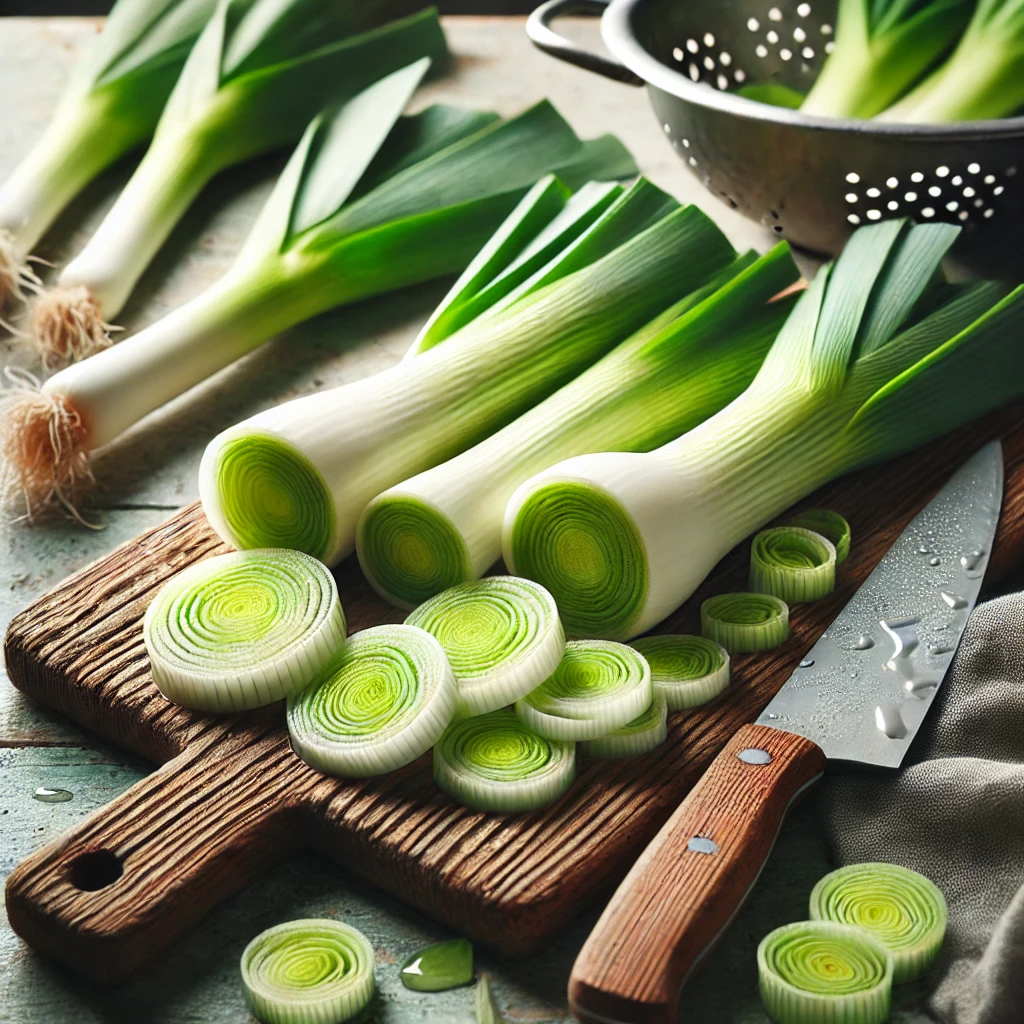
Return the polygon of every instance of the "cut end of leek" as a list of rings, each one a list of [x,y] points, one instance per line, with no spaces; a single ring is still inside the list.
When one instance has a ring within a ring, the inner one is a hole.
[[[575,778],[575,746],[571,743],[546,739],[535,732],[510,711],[502,709],[457,722],[448,728],[433,749],[434,778],[440,789],[459,802],[474,809],[501,812],[518,812],[546,806],[563,794]]]
[[[945,935],[948,913],[946,901],[942,893],[928,878],[910,869],[887,863],[860,863],[839,869],[825,876],[815,885],[810,898],[811,919],[832,921],[864,928],[886,946],[894,956],[894,984],[916,980],[928,972],[937,957]]]
[[[529,492],[521,504],[514,495],[509,508],[515,511],[505,546],[517,572],[544,585],[555,597],[566,633],[575,637],[599,636],[614,639],[628,639],[632,625],[645,607],[648,590],[647,555],[644,542],[627,510],[615,498],[595,486],[567,481],[546,483]]]
[[[632,648],[612,641],[586,640],[567,643],[561,662],[550,677],[516,704],[516,714],[540,735],[556,740],[579,741],[597,739],[624,727],[650,707],[653,695],[650,670],[646,660]]]
[[[459,687],[459,715],[477,715],[503,708],[526,695],[556,671],[565,650],[564,636],[554,599],[539,583],[511,576],[495,576],[453,587],[426,602],[410,614],[405,623],[418,626],[435,636],[444,648]]]
[[[375,993],[374,950],[365,935],[349,925],[329,919],[308,919],[288,922],[264,931],[249,943],[241,957],[241,974],[246,1002],[253,1014],[264,1024],[339,1024],[352,1018],[369,1004]]]
[[[788,525],[810,530],[821,535],[831,542],[836,550],[836,566],[841,565],[849,555],[852,535],[850,525],[843,516],[829,509],[813,509],[802,512],[790,519]]]
[[[71,362],[86,358],[111,345],[110,331],[118,329],[102,319],[98,305],[89,290],[82,285],[55,288],[41,293],[32,306],[32,337],[44,367],[51,370],[57,369]]]
[[[704,704],[728,688],[730,680],[730,656],[722,645],[705,637],[681,634],[664,634],[639,638],[629,644],[646,659],[650,667],[653,688],[656,696],[661,695],[666,700],[669,711],[684,710]]]
[[[703,635],[719,644],[731,653],[762,651],[773,649],[789,639],[789,609],[784,601],[772,595],[763,593],[731,593],[709,598],[701,604],[701,622]]]
[[[583,753],[590,757],[612,759],[636,756],[648,753],[660,746],[667,737],[667,721],[668,707],[664,696],[657,692],[648,708],[625,726],[601,738],[583,743]]]
[[[473,578],[468,549],[460,533],[441,511],[428,503],[399,491],[378,497],[365,509],[358,528],[357,548],[360,564],[369,582],[386,599],[397,606],[411,609],[444,590]]]
[[[783,926],[768,934],[758,946],[757,955],[761,999],[770,1016],[780,1024],[880,1024],[889,1018],[893,977],[893,956],[879,941],[860,928],[824,921],[807,921]]]
[[[26,301],[29,293],[39,293],[43,284],[28,264],[23,260],[13,237],[6,229],[0,228],[0,313],[9,300]]]
[[[302,760],[325,773],[340,776],[365,777],[387,773],[414,761],[432,747],[452,719],[457,699],[456,684],[443,649],[432,635],[414,626],[395,624],[370,628],[354,634],[315,680],[300,693],[289,700],[287,722],[293,748]]]
[[[334,579],[323,564],[303,553],[287,550],[258,550],[225,554],[195,564],[165,583],[151,604],[144,619],[144,638],[155,684],[167,699],[184,706],[213,711],[231,711],[267,705],[299,691],[313,679],[345,641],[346,624]]]
[[[837,552],[832,542],[820,534],[811,530],[793,526],[783,526],[762,531],[754,537],[751,548],[750,581],[751,590],[776,596],[790,604],[810,602],[820,599],[833,591],[835,587]]]
[[[224,540],[240,549],[272,547],[290,548],[320,559],[328,559],[334,546],[335,514],[331,491],[312,462],[293,445],[269,433],[246,431],[210,444],[205,452],[200,472],[200,489],[204,510],[213,527]]]
[[[82,416],[71,400],[57,393],[43,393],[28,385],[13,391],[0,408],[0,450],[3,456],[3,488],[5,500],[12,510],[31,521],[61,507],[80,520],[77,507],[94,482],[88,459],[88,432]]]

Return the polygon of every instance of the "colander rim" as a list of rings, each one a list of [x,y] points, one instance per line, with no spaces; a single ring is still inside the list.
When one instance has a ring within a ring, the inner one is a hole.
[[[691,81],[689,77],[662,63],[642,45],[633,33],[632,20],[636,11],[645,4],[656,0],[611,0],[601,19],[601,33],[605,44],[615,57],[647,84],[689,103],[749,120],[833,133],[927,141],[948,141],[1024,137],[1024,116],[996,119],[967,121],[944,125],[890,123],[804,114],[797,110],[769,105]]]

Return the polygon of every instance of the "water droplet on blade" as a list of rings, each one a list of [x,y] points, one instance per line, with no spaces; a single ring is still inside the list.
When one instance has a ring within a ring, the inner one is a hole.
[[[799,664],[799,668],[808,668],[814,665],[814,659],[803,659]]]
[[[943,654],[951,652],[954,648],[952,646],[941,644],[933,644],[928,647],[928,653],[933,656],[937,656]]]
[[[875,711],[876,727],[891,739],[897,739],[904,738],[908,732],[905,724],[902,719],[900,711],[900,705],[891,703],[877,705]]]
[[[941,591],[941,599],[952,609],[961,609],[966,608],[969,602],[965,598],[947,591]]]
[[[44,787],[37,787],[33,793],[33,798],[40,802],[49,803],[58,803],[67,802],[73,799],[73,792],[64,789]]]
[[[939,685],[939,680],[929,679],[918,679],[916,680],[908,680],[904,685],[905,690],[913,697],[923,700],[928,698],[931,694]]]
[[[853,645],[856,650],[867,650],[873,648],[875,642],[871,634],[863,633],[855,640]]]
[[[933,567],[937,567],[941,565],[941,559],[937,557],[934,557],[929,560],[929,565]]]
[[[977,569],[981,556],[970,553],[961,556],[960,561],[960,565],[969,573]]]
[[[932,548],[927,544],[921,544],[918,549],[919,554],[931,554]]]

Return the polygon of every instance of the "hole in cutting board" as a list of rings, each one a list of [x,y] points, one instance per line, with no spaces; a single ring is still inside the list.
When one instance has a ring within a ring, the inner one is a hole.
[[[98,891],[116,882],[123,875],[123,864],[116,854],[107,850],[97,850],[80,854],[70,864],[70,882],[77,888],[84,891]]]

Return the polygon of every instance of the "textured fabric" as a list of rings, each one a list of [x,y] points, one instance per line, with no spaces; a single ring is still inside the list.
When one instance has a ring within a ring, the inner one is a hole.
[[[883,859],[915,869],[933,880],[948,898],[950,918],[946,942],[931,982],[936,987],[928,1009],[944,1024],[1021,1024],[1024,1020],[1024,594],[1014,594],[980,605],[973,614],[950,672],[912,752],[912,760],[892,777],[855,773],[832,776],[822,789],[820,805],[837,864]]]

